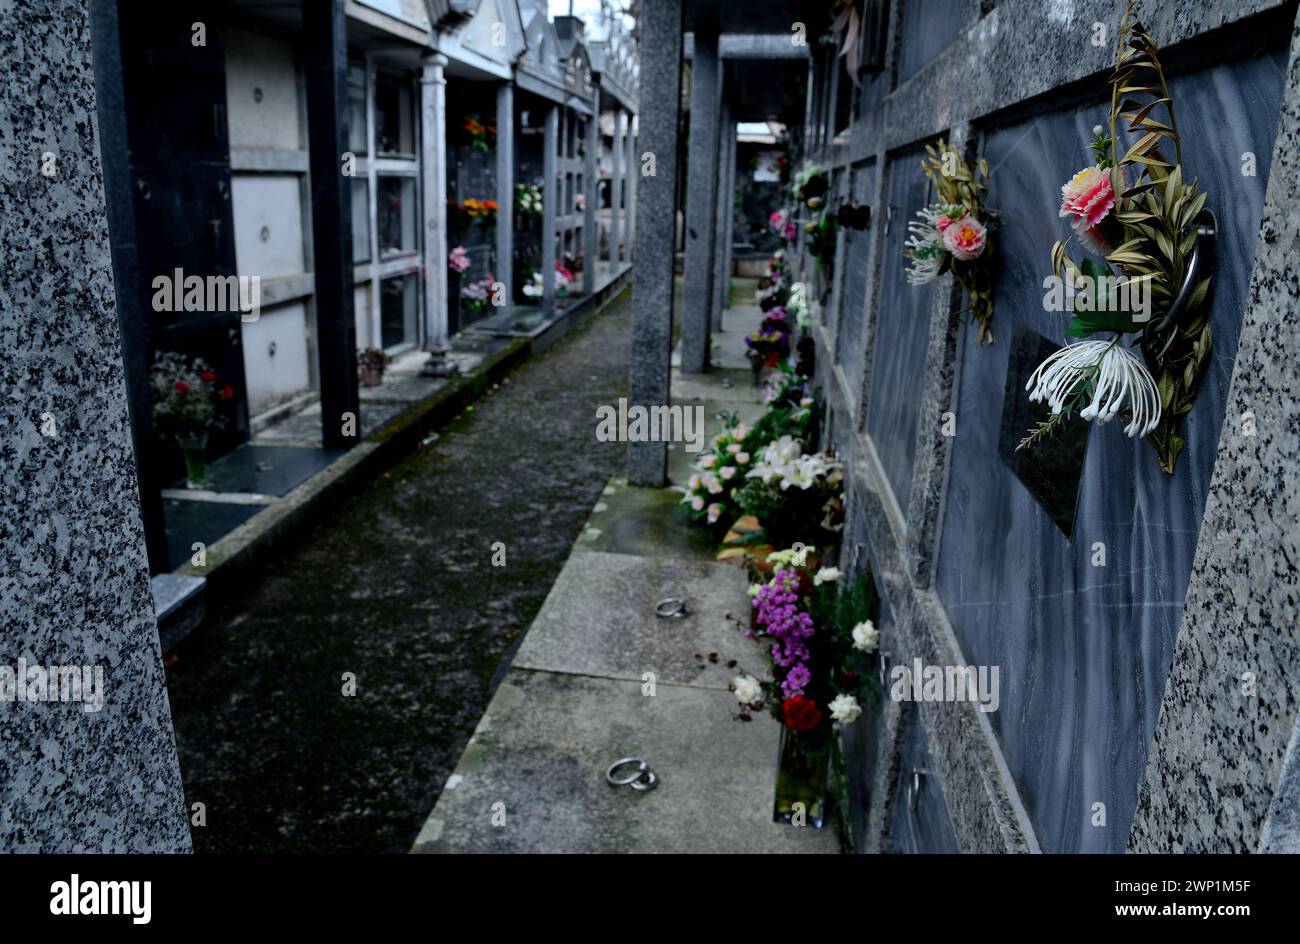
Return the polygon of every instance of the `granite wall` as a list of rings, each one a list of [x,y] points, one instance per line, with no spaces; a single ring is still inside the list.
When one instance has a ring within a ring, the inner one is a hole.
[[[841,236],[838,309],[814,321],[832,442],[853,467],[849,501],[857,516],[846,539],[845,564],[863,547],[881,577],[893,617],[887,643],[895,660],[1000,665],[1002,702],[990,715],[963,703],[928,703],[875,713],[873,733],[855,732],[855,789],[874,800],[858,827],[862,849],[938,849],[950,840],[965,851],[1246,850],[1290,831],[1297,803],[1286,795],[1283,757],[1295,730],[1300,655],[1295,642],[1300,526],[1295,447],[1300,435],[1293,378],[1297,352],[1294,275],[1284,257],[1296,258],[1295,140],[1300,91],[1294,59],[1296,4],[1262,2],[1140,3],[1139,13],[1161,46],[1178,110],[1185,171],[1199,179],[1219,220],[1211,317],[1215,345],[1175,475],[1161,473],[1151,447],[1125,438],[1118,426],[1088,429],[1077,484],[1046,500],[1006,453],[1007,418],[1019,405],[1017,344],[1063,344],[1065,317],[1043,311],[1050,245],[1065,232],[1056,211],[1061,183],[1086,162],[1089,131],[1102,117],[1114,41],[1093,45],[1098,22],[1113,40],[1123,3],[1006,1],[994,4],[891,4],[887,93],[868,85],[848,145],[812,155],[830,166],[883,168],[873,181],[870,251],[857,234]],[[905,284],[900,253],[907,217],[927,199],[916,149],[940,135],[993,165],[989,207],[999,213],[995,344],[980,348],[961,314],[966,299],[947,276],[920,290]],[[944,802],[916,804],[920,822],[899,815],[909,767],[923,767]],[[1255,436],[1241,433],[1245,413],[1267,418]],[[956,418],[956,436],[939,431],[946,412]],[[1259,685],[1253,696],[1241,692],[1247,675]],[[1105,803],[1105,825],[1096,825],[1096,803]]]
[[[0,263],[0,453],[0,849],[6,852],[188,852],[190,841],[152,602],[134,465],[96,130],[90,32],[84,6],[47,0],[0,4],[0,54],[13,78],[0,91],[0,229],[5,247]],[[25,698],[48,691],[35,667],[78,667],[91,682],[80,700],[17,700],[18,681],[12,674],[21,664],[27,668]]]

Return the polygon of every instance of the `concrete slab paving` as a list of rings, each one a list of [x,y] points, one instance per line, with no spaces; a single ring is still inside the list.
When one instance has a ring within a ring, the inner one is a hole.
[[[725,691],[659,683],[653,696],[643,694],[642,683],[515,669],[503,681],[412,849],[418,853],[653,853],[839,853],[839,839],[830,824],[820,830],[771,822],[780,729],[770,718],[737,722],[734,696]],[[631,755],[643,757],[660,780],[657,789],[645,792],[607,785],[604,772],[613,761]]]
[[[615,477],[609,481],[600,499],[594,506],[586,524],[574,546],[574,552],[590,551],[675,557],[710,561],[714,559],[714,550],[707,531],[693,522],[678,493],[667,489],[630,486],[625,477]]]
[[[732,673],[709,670],[708,654],[717,653],[720,661],[737,660],[752,673],[762,664],[758,648],[727,615],[746,621],[750,608],[746,574],[735,564],[596,552],[571,555],[514,658],[514,667],[641,682],[644,673],[653,672],[658,682],[725,690]],[[658,617],[654,611],[656,603],[668,597],[685,597],[689,614],[683,619]]]

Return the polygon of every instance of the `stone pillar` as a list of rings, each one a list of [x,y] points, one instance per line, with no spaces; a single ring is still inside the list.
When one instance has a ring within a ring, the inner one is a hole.
[[[675,238],[678,135],[678,112],[681,76],[682,0],[657,0],[643,9],[641,59],[640,147],[655,163],[638,198],[636,230],[643,238],[634,275],[632,356],[630,379],[630,404],[649,407],[669,404]],[[628,444],[630,484],[660,487],[666,480],[667,444],[662,442],[632,442]]]
[[[734,153],[728,139],[734,144],[735,134],[729,103],[723,98],[718,122],[720,137],[718,152],[716,212],[716,250],[714,255],[715,269],[713,278],[714,286],[711,316],[712,331],[721,331],[723,327],[723,311],[727,301],[730,273],[727,267],[728,260],[727,245],[728,222],[733,206],[733,191],[729,189],[734,183],[728,161],[734,162]]]
[[[134,462],[97,128],[89,14],[84,4],[29,0],[6,5],[0,32],[0,57],[20,80],[0,86],[0,229],[5,245],[0,314],[0,414],[5,454],[0,467],[0,706],[0,848],[7,852],[189,852],[191,844],[153,606]],[[78,671],[80,701],[61,700],[58,680],[51,701],[45,673],[56,666]]]
[[[507,305],[513,304],[513,247],[514,169],[515,165],[513,84],[508,81],[500,83],[497,92],[497,115],[496,166],[498,214],[496,224],[496,241],[497,263],[495,274],[497,281],[504,285],[504,295]]]
[[[681,370],[699,374],[707,369],[710,355],[716,234],[716,210],[719,128],[719,92],[721,85],[721,64],[718,53],[718,33],[715,23],[699,23],[696,28],[692,66],[690,118],[688,151],[683,324],[681,342]]]
[[[302,0],[302,39],[309,137],[309,161],[322,431],[324,447],[344,450],[359,443],[360,424],[352,268],[351,211],[351,180],[341,173],[341,156],[349,150],[346,120],[347,110],[347,23],[342,0],[326,4]]]
[[[612,142],[612,169],[610,187],[611,220],[610,225],[610,259],[612,268],[616,272],[622,259],[621,242],[621,225],[624,175],[625,112],[621,108],[617,108],[614,117],[614,126]]]
[[[445,69],[449,59],[439,52],[423,57],[421,75],[421,168],[424,199],[424,328],[423,347],[431,355],[422,372],[436,376],[445,374],[448,345],[448,273],[447,210],[446,86]]]
[[[626,166],[626,257],[629,262],[634,261],[634,254],[636,234],[635,220],[637,185],[638,180],[641,175],[641,162],[637,146],[636,114],[628,113],[628,144],[625,162]]]
[[[631,259],[632,209],[632,199],[633,181],[637,172],[635,153],[633,118],[631,112],[624,112],[625,131],[624,135],[622,184],[623,208],[621,241],[623,247],[620,258],[630,263]]]
[[[558,179],[558,128],[559,106],[549,105],[546,113],[543,143],[544,154],[543,217],[542,232],[543,310],[549,313],[555,309],[555,283],[557,214],[561,191]]]
[[[587,294],[593,293],[597,286],[597,264],[599,260],[599,236],[597,218],[597,208],[599,191],[598,172],[600,97],[597,89],[592,103],[593,113],[586,126],[584,178],[586,202],[583,215],[584,289]]]
[[[737,189],[737,123],[733,117],[728,126],[726,137],[723,144],[727,153],[727,184],[724,190],[727,202],[726,211],[724,215],[725,225],[720,250],[724,258],[723,270],[726,275],[723,288],[722,305],[723,310],[728,306],[730,281],[733,270],[733,258],[735,219],[735,201]]]

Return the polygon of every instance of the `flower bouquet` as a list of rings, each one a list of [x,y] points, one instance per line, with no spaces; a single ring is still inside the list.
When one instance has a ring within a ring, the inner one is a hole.
[[[462,130],[471,146],[475,149],[487,153],[491,151],[492,144],[496,136],[496,129],[494,125],[483,122],[477,114],[471,114],[464,117],[462,124]]]
[[[797,235],[797,226],[785,210],[774,210],[769,217],[769,229],[784,243],[792,242]]]
[[[493,287],[495,281],[492,274],[488,273],[485,278],[467,283],[461,287],[460,294],[461,300],[470,311],[476,314],[483,312],[489,306]]]
[[[522,216],[540,216],[543,211],[543,203],[541,190],[539,186],[531,184],[517,184],[515,190],[515,208]]]
[[[377,348],[366,348],[357,352],[357,362],[362,385],[368,387],[381,386],[383,373],[392,359],[382,350]]]
[[[978,326],[978,340],[981,345],[992,341],[991,323],[993,315],[992,249],[985,224],[980,219],[984,214],[982,200],[987,191],[988,163],[981,157],[973,171],[953,147],[941,140],[937,148],[927,145],[927,158],[921,161],[922,170],[931,181],[940,201],[916,212],[918,219],[909,223],[909,236],[902,254],[911,262],[906,278],[913,285],[925,284],[950,271],[969,296],[972,319]]]
[[[451,270],[458,275],[462,274],[471,266],[471,261],[467,251],[464,246],[456,246],[450,252],[448,256],[448,265]]]
[[[1066,336],[1086,339],[1055,352],[1032,373],[1027,386],[1032,401],[1046,401],[1052,415],[1029,432],[1018,448],[1028,447],[1074,415],[1101,425],[1120,415],[1128,420],[1123,431],[1130,437],[1144,436],[1157,452],[1161,468],[1171,475],[1185,441],[1177,431],[1178,418],[1190,411],[1212,346],[1207,303],[1211,279],[1198,270],[1200,236],[1213,234],[1213,215],[1204,209],[1207,195],[1184,179],[1180,143],[1173,103],[1154,41],[1134,16],[1134,3],[1130,0],[1122,19],[1112,87],[1109,128],[1093,128],[1093,161],[1063,186],[1060,216],[1067,219],[1084,248],[1104,258],[1076,264],[1061,241],[1052,250],[1053,268],[1073,315]],[[1121,156],[1117,147],[1121,120],[1126,121],[1132,143]],[[1162,106],[1166,123],[1151,117]],[[1172,145],[1172,159],[1161,146]],[[1128,334],[1131,348],[1121,343]]]
[[[687,485],[679,490],[683,492],[682,504],[688,505],[693,518],[710,526],[728,524],[738,516],[739,508],[734,499],[734,491],[743,481],[752,459],[746,443],[752,429],[733,417],[729,418],[723,430],[713,438],[710,449],[697,459]]]
[[[478,223],[489,224],[495,221],[498,209],[497,201],[491,200],[480,200],[476,198],[468,198],[460,203],[458,208],[465,224],[471,226]]]
[[[767,709],[783,726],[774,813],[775,821],[797,821],[801,803],[806,825],[822,826],[828,763],[834,744],[832,724],[852,724],[862,713],[862,703],[877,698],[879,690],[873,670],[880,637],[873,622],[879,607],[873,584],[867,575],[848,585],[837,568],[816,566],[815,548],[799,544],[768,556],[773,568],[770,578],[750,586],[753,615],[744,635],[767,644],[771,682],[743,672],[730,685],[740,705],[738,717],[749,720],[753,712]]]
[[[217,403],[233,401],[234,389],[230,384],[219,385],[218,375],[200,358],[191,359],[177,352],[157,352],[150,380],[153,417],[158,433],[176,443],[185,461],[188,488],[201,488],[206,482],[206,452],[210,430],[224,425],[225,419],[218,414]]]
[[[835,539],[843,524],[842,465],[831,453],[807,453],[803,442],[795,436],[786,434],[770,442],[760,450],[752,467],[744,474],[747,481],[735,496],[744,513],[757,517],[771,545],[792,546],[795,542],[824,543]],[[805,409],[812,410],[812,401],[808,399]]]

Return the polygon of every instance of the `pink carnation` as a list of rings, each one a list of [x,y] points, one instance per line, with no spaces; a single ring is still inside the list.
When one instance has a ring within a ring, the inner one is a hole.
[[[972,217],[967,215],[952,223],[943,230],[943,242],[946,249],[959,260],[967,261],[975,258],[982,253],[986,240],[986,228]]]
[[[1071,218],[1071,226],[1079,233],[1095,228],[1115,206],[1115,196],[1109,172],[1103,168],[1092,166],[1079,171],[1062,188],[1062,200],[1059,216]]]

